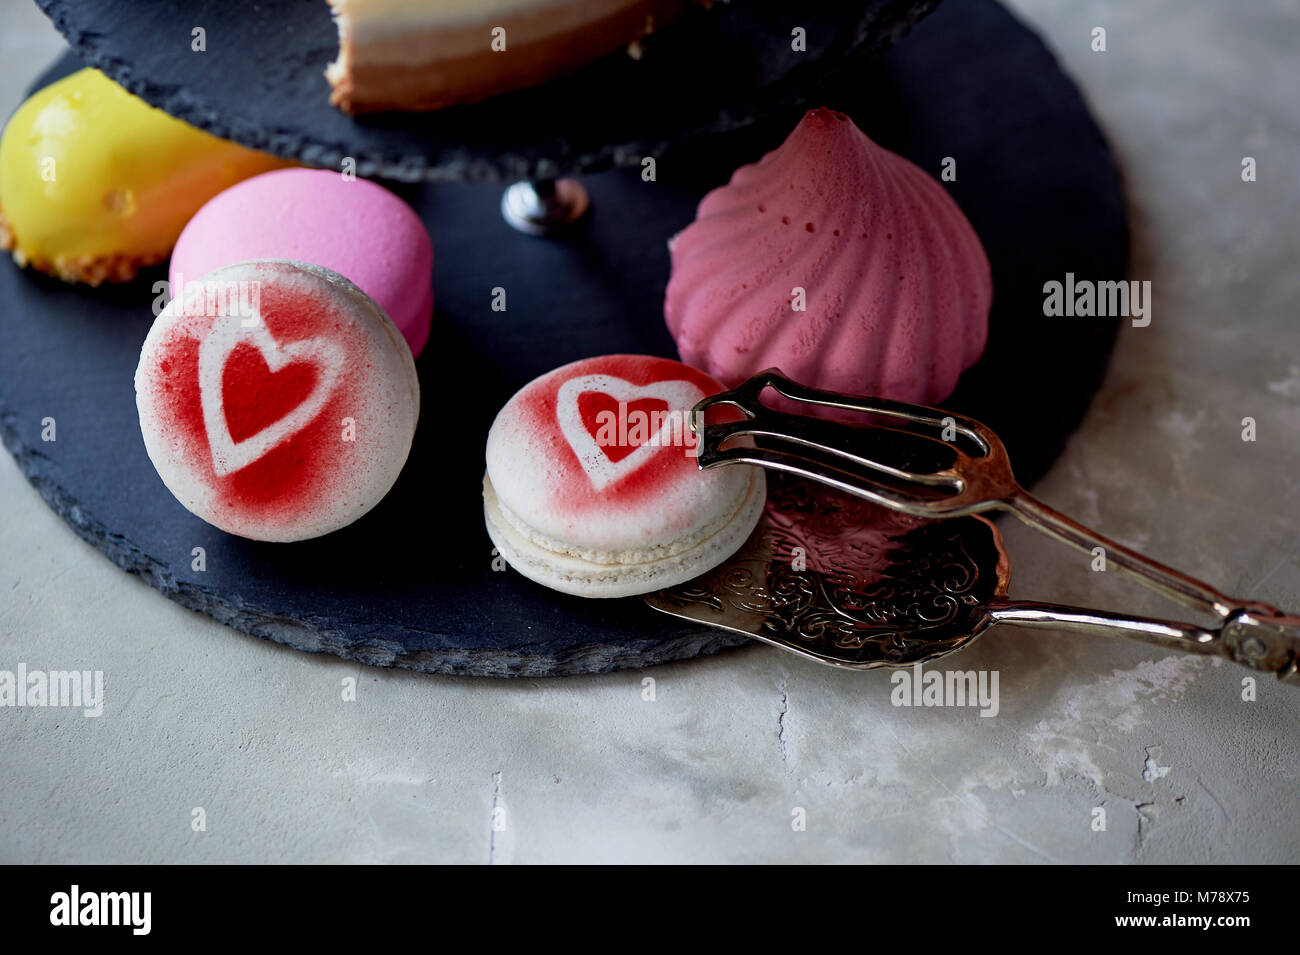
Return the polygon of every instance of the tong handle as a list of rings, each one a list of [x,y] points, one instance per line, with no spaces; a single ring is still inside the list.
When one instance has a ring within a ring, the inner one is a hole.
[[[1224,619],[1235,611],[1248,610],[1277,614],[1277,610],[1265,604],[1251,601],[1240,601],[1225,595],[1209,585],[1114,541],[1076,522],[1038,500],[1018,486],[1003,506],[1030,527],[1085,552],[1090,552],[1099,547],[1104,548],[1106,561],[1114,564],[1148,587],[1185,606],[1211,612]]]
[[[1300,686],[1300,616],[1288,614],[1269,604],[1229,597],[1207,584],[1107,538],[1061,514],[1021,489],[1007,501],[1008,509],[1028,525],[1087,553],[1099,546],[1105,549],[1105,558],[1148,587],[1184,605],[1214,613],[1223,621],[1218,630],[1206,631],[1193,625],[1167,624],[1181,633],[1167,635],[1139,620],[1106,613],[1086,611],[1058,614],[1057,622],[1070,629],[1093,629],[1079,624],[1079,618],[1088,616],[1105,621],[1106,628],[1122,630],[1126,635],[1175,649],[1219,654],[1250,668],[1272,672],[1285,682]]]
[[[990,618],[994,622],[1104,635],[1121,635],[1175,650],[1201,654],[1212,654],[1218,652],[1219,635],[1216,631],[1185,623],[1126,615],[1114,612],[1035,601],[1017,601],[998,599],[989,603]]]
[[[1120,635],[1174,650],[1206,655],[1219,655],[1252,669],[1273,673],[1282,682],[1300,687],[1300,618],[1280,614],[1260,615],[1244,610],[1234,611],[1219,628],[1211,630],[1190,624],[1040,602],[997,600],[990,604],[991,622],[1106,635]]]

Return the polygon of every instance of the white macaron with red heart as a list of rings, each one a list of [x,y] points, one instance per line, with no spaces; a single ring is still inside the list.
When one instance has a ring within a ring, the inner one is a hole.
[[[499,412],[488,434],[484,488],[486,526],[497,551],[521,574],[552,589],[588,597],[616,597],[648,592],[687,581],[727,559],[743,544],[759,520],[765,504],[765,482],[761,469],[741,464],[701,472],[696,461],[697,441],[689,426],[690,409],[703,398],[724,389],[712,378],[679,362],[651,356],[613,355],[581,360],[549,372],[525,386]]]
[[[353,283],[329,269],[281,260],[259,260],[222,267],[193,282],[158,315],[143,345],[134,381],[139,419],[147,453],[168,490],[193,514],[227,532],[256,540],[286,542],[321,536],[351,523],[376,505],[393,485],[409,454],[419,410],[419,385],[410,349],[383,309]]]

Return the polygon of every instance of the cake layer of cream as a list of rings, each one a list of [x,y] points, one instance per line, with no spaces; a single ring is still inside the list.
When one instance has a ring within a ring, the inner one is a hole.
[[[330,0],[340,37],[339,58],[325,71],[332,88],[331,102],[350,114],[388,110],[425,110],[474,101],[543,82],[632,43],[674,17],[684,6],[684,0],[365,0]]]

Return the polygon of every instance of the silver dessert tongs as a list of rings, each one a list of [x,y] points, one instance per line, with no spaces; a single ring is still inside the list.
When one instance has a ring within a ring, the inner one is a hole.
[[[685,584],[647,596],[650,605],[668,613],[747,634],[826,663],[850,667],[907,666],[958,650],[996,622],[1124,636],[1179,650],[1221,656],[1300,686],[1300,619],[1261,602],[1236,599],[1086,528],[1034,498],[1016,483],[1004,445],[993,431],[975,420],[935,408],[901,402],[828,393],[805,388],[770,368],[733,389],[702,400],[691,413],[702,470],[744,462],[771,470],[768,511],[748,543],[726,564]],[[1217,625],[1205,626],[1008,598],[1009,562],[995,526],[979,514],[996,509],[1008,510],[1026,524],[1124,570],[1176,602],[1210,615]],[[778,410],[760,400],[767,388],[785,399],[785,406],[820,408],[856,423]]]

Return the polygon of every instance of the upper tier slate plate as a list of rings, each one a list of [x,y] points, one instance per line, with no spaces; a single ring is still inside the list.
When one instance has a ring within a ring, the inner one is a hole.
[[[312,164],[338,169],[343,156],[356,158],[358,175],[413,181],[496,181],[593,172],[639,162],[692,135],[735,129],[775,110],[798,107],[848,59],[882,49],[932,9],[939,0],[801,0],[749,0],[692,8],[648,39],[639,62],[620,51],[563,78],[476,104],[431,113],[375,115],[354,119],[329,106],[324,69],[337,55],[338,35],[325,0],[281,0],[259,4],[177,0],[37,0],[82,59],[153,104],[216,135]],[[193,52],[191,34],[197,26],[205,30],[206,51]],[[792,50],[793,28],[806,30],[806,50]]]
[[[410,461],[390,496],[360,522],[327,538],[290,545],[260,544],[225,535],[190,515],[168,494],[145,455],[135,413],[132,372],[151,318],[152,275],[130,287],[97,290],[65,285],[0,264],[0,434],[33,484],[74,529],[119,564],[176,600],[248,633],[357,660],[441,672],[500,675],[566,674],[646,665],[715,650],[744,640],[694,628],[653,611],[636,598],[604,602],[566,597],[491,567],[491,545],[482,526],[480,485],[485,434],[496,411],[515,389],[542,372],[579,357],[612,352],[675,353],[660,308],[670,265],[664,241],[691,221],[700,196],[783,139],[799,117],[796,111],[664,155],[657,182],[643,182],[634,170],[612,171],[588,178],[595,210],[585,228],[544,241],[516,233],[498,216],[499,186],[452,184],[399,187],[434,233],[436,310],[432,343],[418,363],[423,391],[421,422]],[[958,180],[948,185],[985,243],[994,273],[995,299],[989,350],[946,405],[984,420],[1004,438],[1023,481],[1042,475],[1086,410],[1118,328],[1115,319],[1047,319],[1042,313],[1042,283],[1071,271],[1081,278],[1121,278],[1129,246],[1119,179],[1106,146],[1077,92],[1036,36],[990,0],[948,2],[874,66],[862,66],[825,103],[849,113],[878,141],[936,172],[944,155],[957,158]],[[489,308],[495,285],[508,290],[507,312]],[[41,441],[42,418],[57,419],[57,441]],[[191,570],[191,550],[206,548],[206,572]]]

